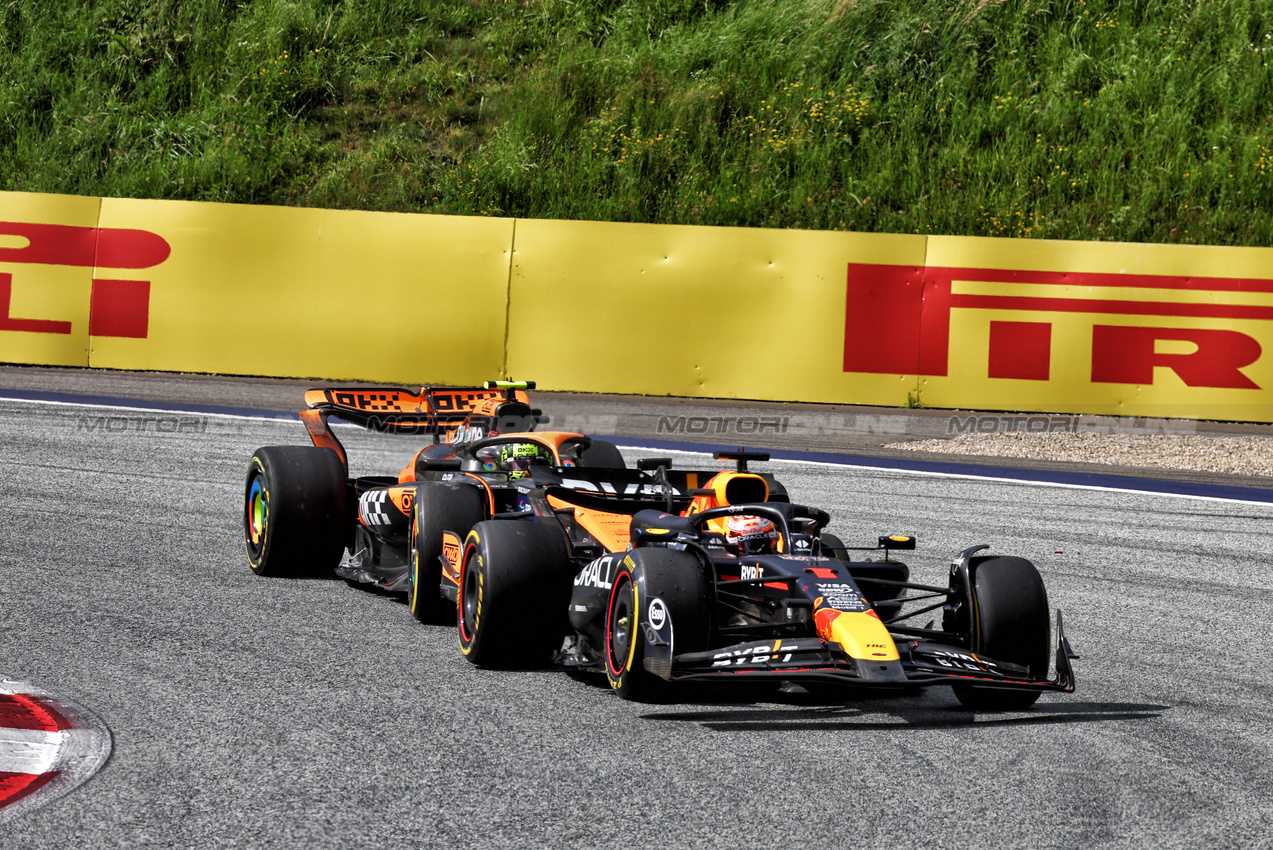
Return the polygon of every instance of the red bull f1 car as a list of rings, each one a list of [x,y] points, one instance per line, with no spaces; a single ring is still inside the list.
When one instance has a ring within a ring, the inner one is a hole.
[[[639,700],[663,698],[677,682],[772,679],[793,682],[831,682],[879,688],[949,685],[963,704],[978,709],[1026,709],[1045,691],[1073,692],[1074,677],[1059,609],[1053,621],[1042,579],[1033,564],[1021,558],[983,554],[987,546],[970,547],[953,561],[946,586],[917,583],[894,553],[915,548],[913,537],[881,536],[874,547],[852,550],[824,530],[831,518],[822,510],[792,503],[771,477],[747,472],[747,461],[768,459],[764,454],[741,451],[717,456],[738,466],[695,481],[700,474],[674,475],[669,459],[642,459],[636,471],[532,469],[535,486],[521,514],[478,521],[464,538],[447,531],[443,570],[457,574],[459,647],[470,662],[497,667],[553,662],[565,668],[603,673],[620,697]]]

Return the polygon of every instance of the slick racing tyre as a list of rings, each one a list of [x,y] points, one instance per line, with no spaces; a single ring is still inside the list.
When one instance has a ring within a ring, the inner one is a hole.
[[[1050,645],[1050,610],[1043,582],[1036,568],[1030,561],[1015,557],[981,557],[970,560],[973,608],[969,616],[970,650],[991,659],[1028,666],[1032,678],[1043,679],[1047,677]],[[997,689],[992,687],[960,684],[952,687],[961,704],[975,710],[1018,710],[1030,707],[1039,697],[1040,691]]]
[[[310,446],[277,446],[258,449],[251,459],[245,485],[243,521],[245,545],[250,566],[257,575],[276,577],[327,576],[339,564],[350,525],[346,505],[346,479],[343,464],[334,450]]]
[[[476,487],[462,484],[454,485],[437,482],[423,482],[417,487],[414,501],[410,537],[411,581],[408,599],[412,616],[420,622],[441,624],[452,621],[455,616],[454,607],[440,592],[442,573],[441,560],[443,531],[453,531],[463,539],[472,527],[485,518],[485,498]]]
[[[820,536],[822,549],[822,556],[828,558],[833,558],[842,562],[849,562],[851,559],[847,550],[841,539],[837,536],[823,531]]]
[[[467,535],[461,566],[459,594],[456,616],[460,649],[470,662],[484,667],[503,668],[547,665],[568,631],[568,613],[573,575],[565,533],[555,521],[541,522],[518,520],[496,520],[480,522]]]
[[[618,469],[627,468],[624,459],[618,448],[610,442],[594,439],[588,448],[584,449],[580,458],[580,465],[584,467]]]
[[[706,566],[698,557],[687,552],[657,547],[633,549],[622,560],[614,577],[606,614],[605,637],[606,672],[611,688],[625,700],[649,702],[666,698],[671,683],[645,670],[645,642],[643,633],[650,619],[650,611],[655,599],[661,600],[660,617],[670,617],[673,629],[673,651],[677,654],[707,650],[713,612],[711,585]]]

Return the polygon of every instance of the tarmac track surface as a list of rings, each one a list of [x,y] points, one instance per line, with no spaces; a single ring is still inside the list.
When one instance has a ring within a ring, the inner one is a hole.
[[[305,443],[299,423],[184,414],[144,414],[2,400],[0,434],[6,457],[0,592],[0,672],[77,700],[106,721],[114,736],[114,754],[101,773],[72,794],[0,828],[5,846],[22,847],[784,847],[810,846],[1043,847],[1273,847],[1273,529],[1267,505],[974,480],[791,462],[770,463],[797,501],[824,507],[848,545],[869,545],[879,533],[915,533],[920,547],[908,560],[918,581],[942,582],[951,556],[981,542],[1037,563],[1077,652],[1078,693],[1044,696],[1031,711],[1002,714],[965,712],[945,687],[904,695],[782,693],[771,689],[695,689],[671,705],[623,703],[600,682],[550,671],[490,672],[463,661],[452,628],[418,625],[397,598],[330,581],[267,580],[250,574],[241,547],[240,508],[247,457],[259,445]],[[355,474],[395,472],[412,452],[412,442],[343,428]],[[677,455],[678,465],[709,466],[704,456]]]

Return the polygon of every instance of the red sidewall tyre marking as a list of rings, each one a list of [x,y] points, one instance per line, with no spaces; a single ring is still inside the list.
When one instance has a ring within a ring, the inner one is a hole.
[[[465,590],[471,560],[475,555],[476,545],[470,542],[466,547],[462,557],[457,594],[457,624],[461,646],[467,650],[475,636],[469,633],[465,620],[466,607]]]
[[[612,630],[613,626],[613,616],[615,604],[621,590],[631,583],[632,577],[626,567],[621,567],[614,580],[607,607],[605,639],[606,645],[607,663],[611,676],[617,679],[622,677],[626,671],[627,659],[624,659],[620,666],[616,668]],[[635,610],[628,614],[633,621],[629,626],[629,646],[628,659],[632,656],[631,645],[634,638],[636,614]]]

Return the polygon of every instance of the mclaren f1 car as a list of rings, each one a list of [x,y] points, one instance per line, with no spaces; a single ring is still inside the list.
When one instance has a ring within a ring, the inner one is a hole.
[[[945,586],[915,582],[896,553],[915,548],[912,536],[883,535],[872,548],[852,549],[824,530],[831,518],[821,510],[793,503],[765,477],[747,471],[746,463],[768,455],[741,452],[719,455],[739,465],[701,483],[673,478],[668,459],[642,459],[638,466],[654,483],[632,489],[632,471],[578,470],[567,487],[559,470],[531,470],[540,485],[526,494],[529,505],[520,514],[478,521],[463,539],[449,532],[444,557],[457,580],[459,644],[466,658],[479,665],[498,667],[553,663],[572,670],[603,673],[620,697],[639,700],[664,698],[678,682],[766,679],[800,683],[830,682],[877,688],[949,685],[963,704],[980,709],[1028,708],[1045,691],[1073,692],[1074,676],[1059,609],[1053,618],[1040,572],[1026,559],[985,554],[986,545],[968,548],[953,561]]]
[[[521,515],[526,506],[529,468],[623,467],[623,457],[614,445],[576,433],[534,430],[546,420],[530,403],[525,390],[534,388],[533,382],[488,382],[481,388],[359,389],[313,389],[305,394],[306,409],[299,414],[314,445],[258,448],[250,461],[244,493],[243,523],[246,552],[254,573],[269,576],[336,575],[393,592],[408,592],[412,612],[419,620],[453,619],[455,591],[446,592],[441,571],[443,529],[463,534],[480,520]],[[430,443],[419,450],[396,476],[350,477],[345,449],[329,424],[332,417],[378,431],[427,437]]]

